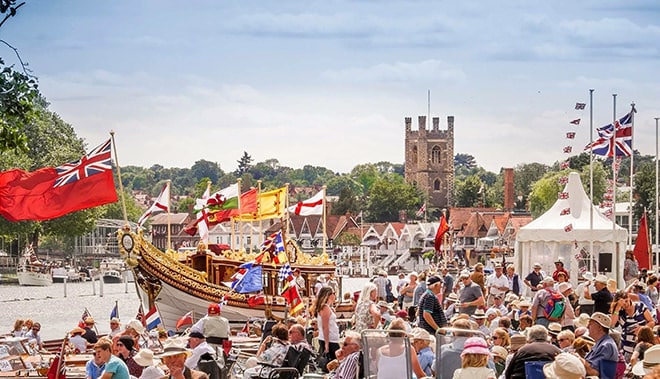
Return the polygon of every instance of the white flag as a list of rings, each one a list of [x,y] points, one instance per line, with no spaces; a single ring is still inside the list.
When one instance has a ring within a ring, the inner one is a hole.
[[[198,232],[200,236],[200,240],[206,244],[208,244],[209,236],[208,211],[206,208],[207,201],[210,196],[210,189],[207,185],[207,188],[203,194],[201,199],[196,199],[195,209],[201,209],[196,215],[198,222]]]
[[[299,202],[295,205],[289,207],[287,212],[303,216],[318,215],[323,215],[324,199],[324,190],[322,190],[309,199],[305,201]]]
[[[158,197],[152,206],[139,218],[138,222],[138,226],[142,227],[146,220],[153,215],[164,212],[169,212],[170,200],[170,182],[168,181]]]

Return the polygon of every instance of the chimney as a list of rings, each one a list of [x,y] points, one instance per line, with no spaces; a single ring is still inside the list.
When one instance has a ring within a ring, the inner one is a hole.
[[[514,208],[514,172],[513,168],[504,168],[504,211],[512,211]]]

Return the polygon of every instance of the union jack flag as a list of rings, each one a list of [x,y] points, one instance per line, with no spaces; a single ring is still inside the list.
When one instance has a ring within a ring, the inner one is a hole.
[[[571,213],[570,208],[565,208],[561,210],[560,215],[569,215]]]
[[[596,129],[599,136],[594,142],[587,145],[584,150],[592,149],[595,155],[611,157],[616,156],[631,156],[633,152],[632,147],[632,135],[633,131],[632,127],[635,110],[634,106],[631,111],[623,117],[615,122]]]
[[[79,160],[72,162],[66,163],[55,168],[59,178],[55,179],[54,187],[61,187],[96,174],[102,173],[112,169],[111,160],[111,140],[108,140],[95,148]]]
[[[563,176],[558,179],[558,184],[563,185],[567,184],[568,182],[568,178],[567,176]]]
[[[564,229],[565,232],[570,232],[574,229],[573,228],[572,224],[569,224],[565,226]]]
[[[575,119],[571,121],[570,122],[570,123],[575,125],[579,125],[581,120],[580,118],[576,119]]]
[[[569,161],[565,161],[560,164],[560,169],[566,169],[570,168],[570,163]]]
[[[569,193],[567,192],[559,192],[558,197],[560,199],[568,199],[569,197]]]
[[[586,106],[586,103],[576,103],[575,105],[575,109],[578,110],[584,110]]]
[[[572,151],[572,146],[567,146],[563,148],[563,152],[566,153],[571,153]]]
[[[576,135],[576,133],[574,132],[567,132],[566,134],[566,138],[569,139],[574,139]]]
[[[611,200],[613,199],[613,195],[611,191],[608,193],[603,194],[603,199],[606,200]]]
[[[612,201],[602,201],[604,202],[600,202],[602,203],[600,204],[602,208],[605,208],[612,207],[613,203]]]
[[[604,216],[608,217],[608,218],[612,216],[613,212],[611,208],[609,209],[608,209],[604,212],[603,213]]]

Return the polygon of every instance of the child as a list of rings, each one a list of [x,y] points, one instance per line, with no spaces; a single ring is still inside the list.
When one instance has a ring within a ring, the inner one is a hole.
[[[458,369],[454,372],[453,379],[495,379],[497,374],[491,369],[486,367],[490,353],[486,341],[479,337],[472,337],[465,340],[464,349],[461,355],[462,361],[462,368]]]

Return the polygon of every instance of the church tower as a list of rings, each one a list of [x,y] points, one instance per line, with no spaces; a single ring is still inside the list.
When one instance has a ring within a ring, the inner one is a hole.
[[[427,208],[444,208],[453,206],[454,194],[454,116],[447,116],[447,130],[439,130],[439,117],[432,118],[432,130],[426,130],[426,116],[418,116],[418,130],[412,130],[412,117],[405,117],[405,162],[404,169],[406,182],[416,185],[428,197]]]

